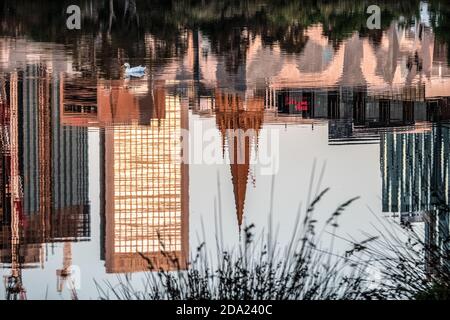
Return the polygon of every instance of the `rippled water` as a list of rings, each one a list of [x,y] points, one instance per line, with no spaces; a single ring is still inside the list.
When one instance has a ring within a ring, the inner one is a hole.
[[[160,253],[161,243],[185,265],[189,256],[203,240],[214,245],[218,236],[229,249],[242,241],[242,228],[254,222],[257,232],[265,232],[270,220],[277,231],[279,244],[287,244],[299,206],[307,202],[315,191],[328,186],[331,191],[318,206],[318,220],[327,219],[337,205],[355,196],[360,197],[340,219],[340,232],[356,238],[377,228],[380,218],[393,222],[410,221],[430,231],[430,219],[449,198],[450,110],[449,27],[450,7],[444,1],[399,1],[395,4],[382,4],[382,30],[367,30],[367,3],[350,1],[277,3],[269,1],[248,1],[240,5],[214,1],[162,4],[156,1],[126,1],[127,7],[116,1],[82,1],[82,30],[65,29],[64,2],[51,1],[43,8],[25,1],[5,1],[0,6],[0,94],[1,130],[0,272],[6,282],[19,279],[28,298],[71,298],[70,283],[76,283],[79,299],[99,297],[94,281],[117,283],[120,275],[127,274],[138,287],[147,267],[139,252],[153,259],[160,268],[174,268]],[[123,63],[148,67],[143,77],[126,77]]]

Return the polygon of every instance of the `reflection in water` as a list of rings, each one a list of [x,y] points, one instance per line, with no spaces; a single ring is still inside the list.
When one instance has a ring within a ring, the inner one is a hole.
[[[11,293],[22,293],[20,268],[36,267],[44,262],[44,251],[43,244],[47,243],[89,240],[90,232],[88,188],[87,151],[87,129],[61,126],[60,122],[59,77],[48,74],[45,65],[29,65],[23,72],[10,74],[9,79],[2,79],[2,101],[1,105],[2,121],[2,166],[1,239],[1,261],[12,268],[11,277],[6,280],[11,288]]]
[[[383,211],[388,212],[400,213],[402,223],[425,222],[425,242],[428,248],[434,248],[449,249],[449,215],[448,210],[450,193],[449,189],[450,167],[450,128],[446,125],[438,125],[427,129],[423,132],[411,132],[398,134],[388,133],[383,134],[381,141],[381,148],[380,163],[382,175],[382,191]],[[450,261],[429,261],[431,257],[426,257],[429,269],[434,268],[441,263],[448,265]]]
[[[161,101],[164,105],[158,106],[163,112],[160,118],[152,118],[148,126],[132,125],[108,127],[104,132],[104,155],[105,219],[106,223],[105,250],[106,272],[131,272],[146,270],[149,264],[138,254],[141,253],[150,259],[154,268],[172,269],[177,267],[172,259],[177,259],[180,268],[185,268],[188,249],[188,175],[187,166],[176,161],[172,155],[181,152],[181,142],[174,142],[174,137],[179,137],[182,124],[186,125],[187,109],[176,96],[167,96]],[[162,255],[161,250],[165,250],[169,257]]]
[[[236,212],[239,228],[240,229],[243,221],[245,200],[247,189],[250,165],[250,155],[252,144],[257,146],[258,140],[258,134],[263,122],[264,112],[264,103],[263,99],[257,98],[250,98],[245,101],[236,94],[227,94],[217,90],[215,98],[217,127],[220,131],[223,139],[223,148],[229,149],[230,163],[233,189],[235,200]]]
[[[8,297],[25,298],[26,288],[22,275],[23,269],[45,267],[53,243],[63,242],[62,256],[56,271],[57,291],[62,292],[73,275],[75,243],[92,239],[88,166],[93,160],[89,158],[89,127],[99,134],[100,181],[98,193],[100,197],[100,227],[99,253],[105,273],[133,273],[146,270],[150,261],[154,269],[187,269],[190,251],[190,195],[203,190],[189,190],[190,167],[174,156],[189,150],[189,141],[179,140],[182,130],[189,129],[189,117],[205,121],[212,120],[222,140],[220,153],[231,161],[229,188],[233,193],[239,235],[246,216],[251,171],[250,158],[258,152],[261,130],[280,126],[327,127],[330,150],[356,150],[367,145],[380,146],[381,211],[399,214],[403,223],[424,222],[428,246],[449,246],[444,240],[449,236],[449,169],[450,133],[446,123],[450,118],[450,93],[449,43],[436,20],[436,6],[411,1],[401,9],[386,5],[390,18],[384,20],[382,30],[363,31],[366,18],[363,5],[360,12],[346,2],[353,14],[335,13],[329,4],[320,2],[316,7],[307,0],[297,19],[275,19],[276,15],[292,12],[265,2],[252,1],[243,16],[237,3],[225,10],[208,1],[204,2],[205,14],[199,16],[196,5],[158,8],[158,12],[139,1],[131,1],[126,9],[114,0],[102,5],[83,7],[86,29],[63,38],[56,32],[37,36],[33,33],[34,23],[17,11],[15,17],[0,7],[0,13],[8,23],[0,25],[0,112],[1,134],[0,261],[8,273],[5,278]],[[125,61],[149,66],[149,72],[141,79],[124,79],[122,66]],[[36,12],[44,16],[59,6],[54,3]],[[443,6],[441,16],[443,26],[450,15]],[[295,140],[288,140],[289,148],[295,148]],[[307,9],[317,14],[310,20]],[[27,7],[19,0],[17,8]]]
[[[148,270],[148,260],[154,269],[167,269],[186,268],[188,249],[188,171],[187,164],[181,164],[174,156],[187,148],[186,143],[174,140],[181,135],[181,129],[188,129],[188,111],[184,101],[179,96],[167,94],[165,88],[159,83],[143,84],[133,87],[123,81],[98,82],[97,91],[89,90],[89,85],[78,90],[87,94],[77,97],[79,101],[75,101],[71,96],[63,96],[63,122],[76,126],[102,126],[101,137],[102,199],[101,207],[104,225],[104,238],[102,244],[102,259],[104,259],[107,273],[122,273]],[[89,91],[93,93],[88,105],[85,101]],[[66,81],[68,89],[64,86],[64,93],[73,87]],[[148,93],[148,86],[154,89]]]

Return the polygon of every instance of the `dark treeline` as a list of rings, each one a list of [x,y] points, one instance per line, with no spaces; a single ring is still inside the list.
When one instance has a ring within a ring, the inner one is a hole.
[[[431,10],[431,19],[433,24],[433,28],[438,40],[446,44],[449,44],[450,44],[450,4],[448,1],[430,0]],[[447,45],[447,55],[448,63],[450,63],[450,46]]]
[[[0,5],[1,29],[2,35],[26,35],[37,40],[63,41],[69,37],[65,25],[67,15],[65,11],[70,4],[79,5],[82,11],[82,28],[80,32],[84,34],[91,33],[96,34],[107,33],[122,37],[134,39],[149,31],[154,35],[163,39],[176,37],[180,28],[198,28],[214,37],[226,34],[234,27],[245,27],[263,34],[268,42],[285,40],[287,49],[295,50],[295,38],[298,31],[316,23],[323,23],[325,31],[331,40],[338,41],[353,31],[363,31],[366,27],[367,14],[365,9],[373,3],[369,1],[296,0],[292,1],[260,0],[235,1],[213,0],[168,1],[160,0],[77,0],[40,0],[31,2],[26,0],[11,1],[6,0]],[[400,16],[411,18],[419,14],[419,0],[407,1],[378,1],[382,11],[382,28],[388,27],[391,21]]]
[[[381,38],[382,31],[389,27],[393,20],[403,16],[405,24],[411,23],[420,13],[420,0],[378,1],[381,11],[382,30],[367,30],[366,23],[368,16],[366,9],[373,1],[334,0],[248,0],[244,1],[208,0],[62,0],[39,0],[35,1],[21,0],[4,0],[0,5],[0,36],[24,36],[37,41],[48,41],[73,45],[75,52],[80,46],[80,39],[90,39],[98,52],[97,57],[110,57],[112,53],[122,52],[129,58],[146,56],[145,51],[144,36],[149,33],[157,42],[157,50],[151,54],[158,63],[164,63],[165,59],[184,54],[186,47],[186,30],[199,30],[210,40],[215,53],[226,56],[229,61],[229,67],[232,71],[243,59],[249,36],[260,35],[265,46],[278,44],[285,53],[299,54],[308,40],[304,33],[304,29],[314,24],[321,23],[325,34],[336,49],[340,43],[353,32],[357,31],[362,36],[369,36],[375,45]],[[450,13],[450,7],[446,2],[434,0],[430,2],[431,19],[441,40],[445,42],[450,41],[448,29]],[[66,25],[67,14],[65,9],[72,4],[80,5],[81,11],[81,30],[67,30]]]

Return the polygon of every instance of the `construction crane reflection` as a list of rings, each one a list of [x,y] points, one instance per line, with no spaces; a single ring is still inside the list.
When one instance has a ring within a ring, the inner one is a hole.
[[[10,199],[10,212],[11,216],[10,220],[11,228],[10,240],[11,244],[11,272],[9,276],[5,276],[4,283],[5,281],[6,297],[9,300],[26,299],[26,292],[22,280],[22,272],[20,254],[20,231],[23,224],[23,217],[22,206],[23,194],[22,181],[19,170],[18,147],[18,117],[17,90],[16,86],[17,82],[17,72],[11,73],[10,90],[10,103],[7,102],[6,95],[5,81],[2,81],[2,92],[0,100],[0,110],[2,123],[1,138],[3,163],[10,176],[4,182],[5,190]]]

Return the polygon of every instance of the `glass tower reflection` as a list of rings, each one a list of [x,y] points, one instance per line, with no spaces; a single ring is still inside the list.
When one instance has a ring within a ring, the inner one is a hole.
[[[58,74],[51,74],[43,64],[30,64],[20,71],[11,73],[8,77],[2,79],[2,91],[1,116],[2,124],[1,139],[2,149],[1,174],[2,178],[1,203],[1,232],[0,262],[11,268],[11,276],[5,278],[8,295],[21,295],[26,293],[21,281],[21,269],[42,266],[45,260],[45,249],[44,244],[49,243],[88,240],[90,236],[90,211],[88,193],[87,129],[66,127],[60,124],[60,78]]]

